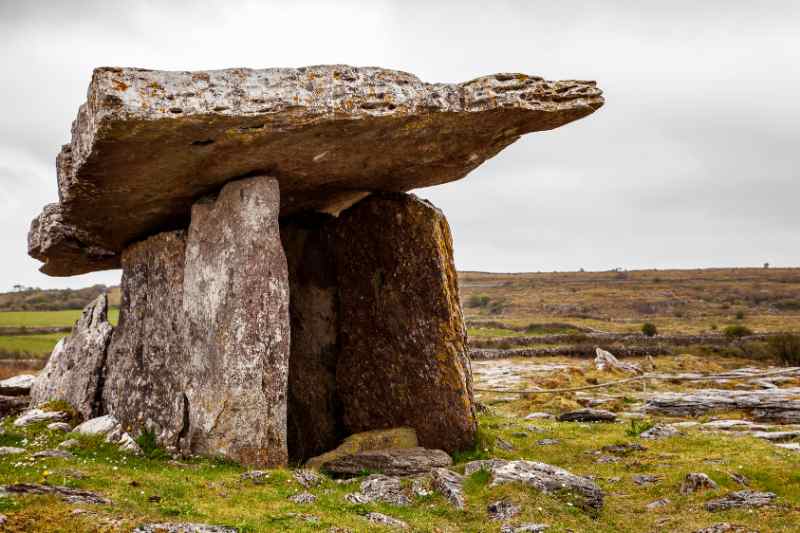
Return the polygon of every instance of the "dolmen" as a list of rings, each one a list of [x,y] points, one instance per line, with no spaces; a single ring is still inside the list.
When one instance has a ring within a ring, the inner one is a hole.
[[[160,446],[177,453],[221,456],[250,465],[271,467],[304,460],[336,447],[347,435],[381,428],[408,427],[416,430],[420,446],[452,452],[473,446],[477,427],[471,373],[449,226],[441,211],[409,190],[458,180],[527,133],[553,129],[591,114],[603,105],[602,91],[589,81],[550,81],[522,74],[495,74],[459,84],[424,83],[411,74],[385,69],[336,65],[291,68],[169,72],[130,68],[97,68],[72,129],[72,138],[57,157],[59,203],[47,205],[30,226],[29,255],[43,262],[42,273],[65,276],[122,268],[122,298],[118,326],[108,325],[105,295],[90,304],[68,338],[59,343],[30,393],[34,405],[55,399],[68,400],[85,419],[110,413],[133,435],[152,432]]]

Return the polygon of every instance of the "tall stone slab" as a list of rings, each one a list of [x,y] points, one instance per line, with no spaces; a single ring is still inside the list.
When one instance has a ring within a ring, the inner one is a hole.
[[[337,365],[337,383],[346,428],[352,433],[380,428],[407,426],[415,428],[421,446],[453,451],[470,447],[474,441],[476,430],[470,367],[466,347],[466,331],[460,306],[450,229],[442,213],[430,204],[407,193],[372,195],[342,213],[335,229],[335,253],[340,291],[340,352]]]
[[[104,293],[87,306],[68,337],[60,340],[54,349],[45,367],[38,376],[31,389],[31,404],[36,405],[52,400],[62,400],[68,402],[87,420],[100,413],[100,397],[102,389],[102,373],[105,362],[107,347],[112,334],[112,327],[107,320],[108,300]]]
[[[107,412],[112,414],[135,433],[147,430],[154,433],[160,445],[172,451],[186,451],[189,445],[187,440],[188,422],[188,401],[184,392],[188,382],[188,350],[186,346],[185,321],[183,311],[183,289],[186,237],[185,230],[161,233],[126,248],[122,255],[123,272],[121,286],[122,297],[119,323],[114,332],[108,352],[103,400]]]
[[[287,463],[286,413],[290,334],[289,329],[289,285],[286,259],[281,244],[278,224],[279,192],[277,181],[266,177],[255,177],[229,183],[223,187],[216,199],[197,202],[193,207],[187,239],[183,293],[183,310],[185,314],[190,380],[186,390],[188,403],[189,437],[193,451],[206,455],[222,455],[250,465],[277,466]]]
[[[336,367],[339,347],[338,290],[331,228],[336,219],[330,215],[310,214],[281,220],[281,235],[289,269],[291,333],[291,354],[289,368],[287,432],[290,460],[300,462],[336,447],[344,436],[341,421],[341,410],[336,391]]]

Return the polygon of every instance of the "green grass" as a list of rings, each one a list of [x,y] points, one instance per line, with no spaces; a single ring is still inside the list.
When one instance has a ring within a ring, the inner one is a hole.
[[[72,326],[81,316],[81,310],[66,310],[62,311],[22,311],[0,312],[0,327],[61,327]],[[109,310],[109,320],[112,324],[116,324],[118,320],[119,311],[116,307]]]
[[[17,336],[0,336],[0,356],[7,356],[17,354],[21,356],[42,357],[49,356],[58,341],[66,335],[66,333],[56,333],[54,334],[44,334]]]

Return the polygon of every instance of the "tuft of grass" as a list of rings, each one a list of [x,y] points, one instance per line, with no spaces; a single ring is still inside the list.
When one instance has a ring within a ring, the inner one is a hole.
[[[739,338],[747,336],[753,335],[753,331],[749,328],[743,325],[737,325],[731,325],[726,327],[723,332],[726,337],[733,338]]]
[[[144,431],[136,440],[143,453],[144,457],[157,460],[169,458],[169,454],[158,446],[155,432],[151,431]]]
[[[632,419],[629,426],[625,432],[627,436],[634,437],[639,437],[643,432],[647,431],[655,426],[655,422],[651,420],[647,419],[641,420]]]

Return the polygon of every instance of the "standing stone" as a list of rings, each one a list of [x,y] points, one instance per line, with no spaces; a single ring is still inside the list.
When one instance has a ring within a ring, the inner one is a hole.
[[[334,448],[344,436],[341,424],[341,411],[336,392],[336,368],[338,352],[338,294],[330,224],[336,219],[328,215],[317,214],[295,217],[281,222],[281,237],[288,264],[290,291],[291,351],[289,366],[288,391],[287,437],[290,460],[300,462]]]
[[[278,225],[279,193],[277,181],[266,177],[256,177],[228,183],[216,199],[197,202],[192,209],[190,226],[187,238],[183,308],[187,325],[187,345],[190,357],[188,372],[190,381],[186,390],[192,451],[205,455],[222,455],[250,465],[277,466],[287,463],[286,415],[289,350],[289,289],[287,263],[281,244]]]
[[[188,428],[188,407],[185,393],[189,358],[185,343],[185,322],[182,308],[186,234],[185,230],[161,233],[127,247],[122,256],[123,273],[121,287],[122,297],[119,323],[112,338],[108,353],[105,385],[103,395],[106,410],[120,420],[123,426],[153,432],[160,446],[176,451],[186,447],[188,442],[180,442]]]
[[[107,320],[108,297],[104,294],[99,296],[83,310],[82,316],[77,322],[69,336],[60,340],[54,349],[45,367],[39,375],[31,390],[31,405],[37,405],[52,400],[62,400],[67,402],[86,419],[91,418],[100,412],[100,395],[102,391],[102,372],[106,357],[106,351],[113,329]]]
[[[461,310],[449,227],[442,213],[430,204],[408,194],[373,194],[342,213],[335,228],[335,253],[340,291],[341,349],[337,366],[337,382],[346,428],[351,432],[402,426],[414,427],[422,447],[442,449],[450,452],[473,445],[476,429],[470,367],[466,349],[466,333]]]

